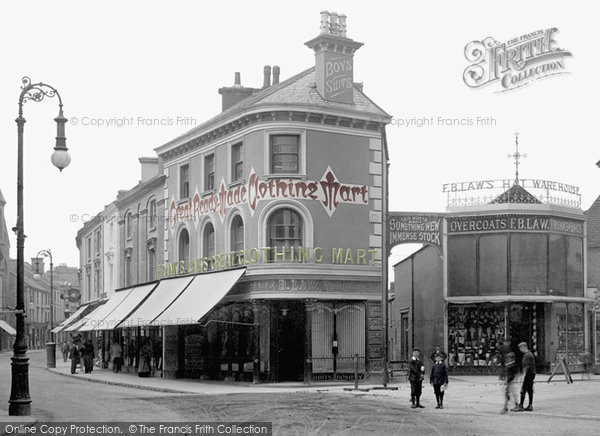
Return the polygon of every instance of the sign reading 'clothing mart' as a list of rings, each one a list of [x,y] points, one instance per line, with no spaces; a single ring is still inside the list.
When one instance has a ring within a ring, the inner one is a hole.
[[[360,205],[369,205],[368,185],[355,185],[340,182],[329,166],[319,181],[308,181],[293,179],[278,179],[260,180],[252,168],[246,184],[228,188],[222,179],[219,191],[203,196],[199,194],[197,188],[194,195],[190,201],[179,205],[173,197],[169,207],[169,227],[173,231],[179,221],[191,221],[197,226],[202,217],[211,213],[215,213],[223,220],[229,208],[246,204],[253,216],[259,202],[264,200],[289,199],[319,201],[324,208],[327,214],[331,217],[340,203]]]

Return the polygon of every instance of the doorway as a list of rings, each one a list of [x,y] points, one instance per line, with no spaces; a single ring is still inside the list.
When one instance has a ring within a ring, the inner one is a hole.
[[[303,302],[289,301],[284,302],[274,302],[272,308],[272,337],[271,350],[273,375],[274,381],[302,381],[304,377],[305,341],[306,323],[305,308]]]

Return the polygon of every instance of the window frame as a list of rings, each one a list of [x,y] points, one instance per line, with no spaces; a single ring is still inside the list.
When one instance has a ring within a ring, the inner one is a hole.
[[[185,162],[178,166],[178,194],[179,200],[185,200],[190,198],[191,192],[191,186],[190,177],[191,171],[189,162]],[[187,171],[186,176],[187,174],[187,181],[182,180],[183,176],[183,170]],[[183,184],[187,182],[187,194],[185,191],[186,186]]]
[[[231,144],[230,149],[230,183],[236,183],[244,181],[244,163],[245,152],[244,145],[243,141],[238,141]],[[239,155],[236,161],[235,159],[235,150],[239,150]],[[241,166],[241,170],[239,176],[237,174],[238,166]]]
[[[299,241],[298,245],[293,245],[295,247],[302,247],[304,244],[304,238],[306,230],[306,226],[302,214],[292,208],[283,206],[276,209],[269,214],[266,225],[267,246],[271,248],[268,257],[268,262],[274,262],[274,255],[275,247],[283,247],[287,250],[291,245],[288,245],[288,241]],[[286,211],[297,217],[299,224],[298,236],[294,237],[288,237],[287,234],[291,225],[285,223],[285,215],[283,224],[277,224],[284,228],[284,233],[287,233],[282,237],[272,236],[273,232],[272,223],[277,216],[281,214],[285,214]],[[273,245],[274,240],[284,241],[285,245]]]
[[[203,178],[203,192],[213,192],[216,188],[216,157],[214,151],[203,156],[203,167],[204,171]],[[207,167],[210,161],[212,168]],[[209,181],[213,181],[212,182],[212,186],[209,186]],[[212,175],[212,180],[210,179]]]
[[[271,129],[264,132],[264,159],[265,177],[270,178],[306,178],[306,130],[296,129]],[[273,160],[272,157],[272,136],[296,136],[299,138],[298,145],[298,172],[278,172],[274,173],[272,169]]]

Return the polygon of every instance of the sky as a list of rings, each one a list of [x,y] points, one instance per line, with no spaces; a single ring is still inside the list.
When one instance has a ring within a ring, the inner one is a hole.
[[[598,109],[600,57],[600,5],[593,1],[415,2],[304,1],[300,2],[262,1],[247,2],[213,1],[113,1],[11,2],[3,4],[0,16],[0,41],[3,61],[0,70],[0,188],[7,201],[6,218],[9,230],[16,222],[17,103],[23,75],[56,87],[63,99],[71,164],[61,174],[51,163],[59,102],[54,99],[25,103],[25,258],[33,257],[41,249],[52,249],[55,262],[78,266],[76,231],[115,198],[118,190],[134,187],[140,179],[139,156],[155,156],[154,149],[220,112],[219,87],[233,85],[234,72],[240,71],[243,86],[261,87],[263,65],[280,65],[282,81],[314,64],[314,52],[303,44],[318,35],[321,9],[347,14],[348,37],[365,44],[354,56],[354,81],[364,83],[364,92],[394,118],[387,131],[390,154],[390,211],[444,212],[447,203],[441,185],[456,181],[513,178],[514,166],[507,154],[514,152],[514,132],[519,131],[520,151],[527,154],[520,167],[521,177],[552,180],[580,186],[584,211],[600,193]],[[498,83],[472,90],[463,80],[463,72],[470,64],[465,57],[465,45],[491,36],[502,43],[548,27],[559,29],[554,35],[556,45],[573,53],[564,60],[565,72],[507,93]],[[416,249],[414,244],[394,248],[392,264]],[[132,125],[117,127],[122,118],[134,118]],[[15,237],[11,232],[11,257],[16,257]],[[494,119],[489,125],[477,125],[477,118]],[[418,128],[417,119],[434,120]]]

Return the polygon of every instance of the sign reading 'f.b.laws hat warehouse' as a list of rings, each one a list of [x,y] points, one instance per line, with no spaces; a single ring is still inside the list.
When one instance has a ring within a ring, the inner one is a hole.
[[[442,247],[441,241],[443,214],[431,214],[400,212],[390,212],[388,217],[387,242],[386,240],[388,250],[397,245],[405,243],[418,243],[437,246],[441,251]]]

